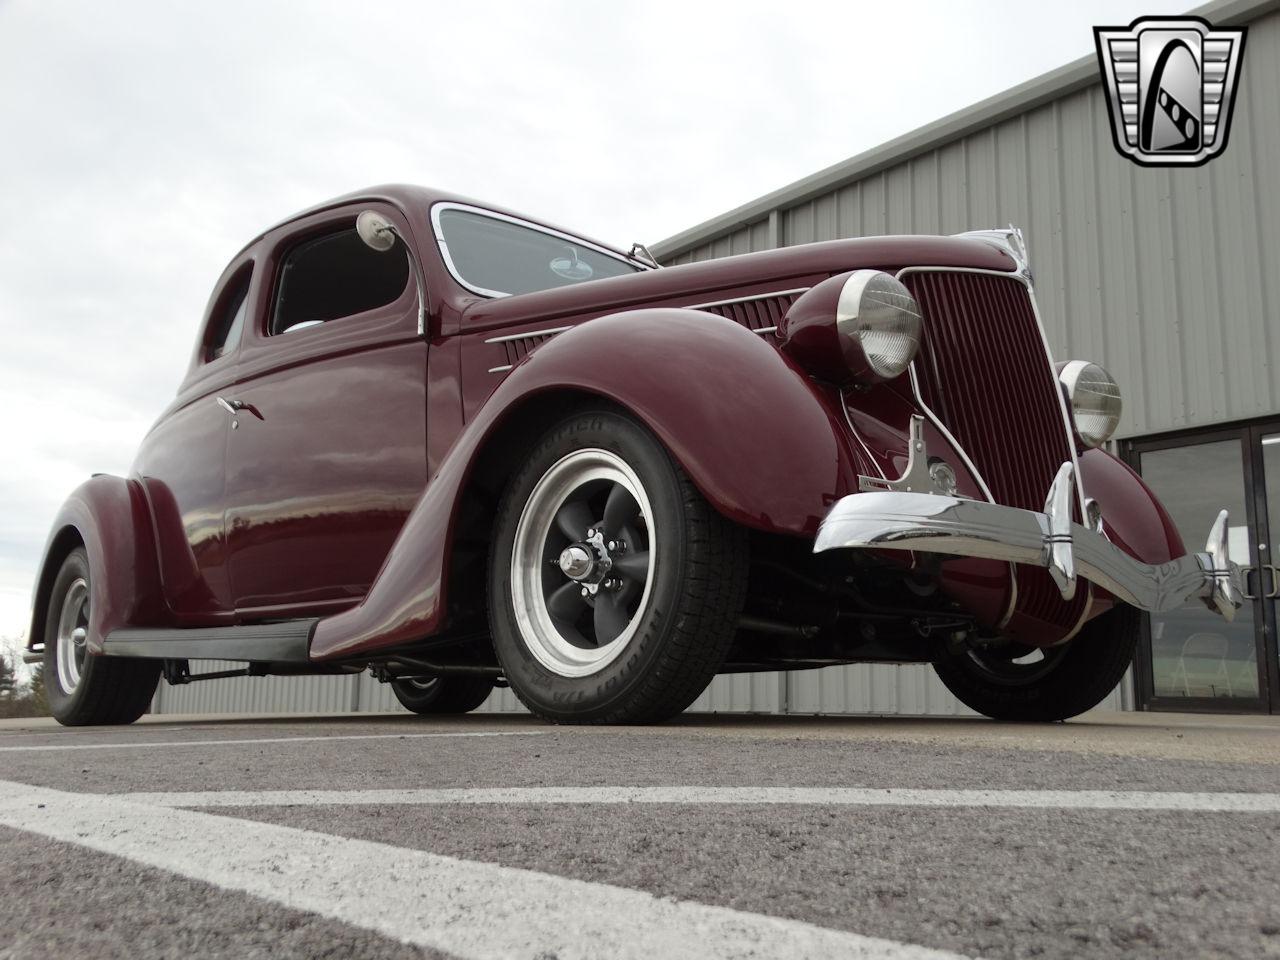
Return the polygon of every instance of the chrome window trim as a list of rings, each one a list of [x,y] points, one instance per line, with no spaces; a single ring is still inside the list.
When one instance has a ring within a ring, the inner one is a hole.
[[[507,335],[486,339],[485,344],[496,344],[509,342],[517,340],[535,338],[543,336],[553,336],[571,330],[574,326],[563,326],[556,328],[551,328]]]
[[[505,364],[489,368],[487,372],[491,374],[505,372],[509,371],[513,368],[513,364]]]
[[[743,303],[784,296],[802,294],[809,291],[810,287],[802,287],[768,292],[749,296],[733,298],[709,302],[687,305],[685,309],[703,310],[708,308]]]
[[[430,216],[436,242],[449,273],[457,283],[467,290],[489,298],[503,298],[513,295],[507,292],[494,290],[469,283],[462,275],[451,258],[440,221],[441,213],[450,210],[456,210],[515,225],[582,246],[609,257],[636,269],[637,273],[655,269],[635,260],[629,258],[620,252],[543,225],[517,217],[473,205],[449,201],[439,201],[431,206]]]

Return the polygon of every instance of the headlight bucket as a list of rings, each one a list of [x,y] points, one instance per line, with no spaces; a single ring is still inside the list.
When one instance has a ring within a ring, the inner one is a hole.
[[[1098,364],[1081,360],[1073,360],[1062,365],[1059,371],[1059,380],[1065,389],[1071,409],[1076,430],[1082,441],[1089,447],[1100,447],[1112,436],[1119,424],[1122,410],[1122,399],[1118,385],[1108,372]]]
[[[919,348],[922,318],[920,307],[902,283],[883,271],[864,269],[831,277],[804,293],[788,310],[777,330],[783,351],[822,379],[841,384],[853,381],[872,383],[896,378],[905,371]]]

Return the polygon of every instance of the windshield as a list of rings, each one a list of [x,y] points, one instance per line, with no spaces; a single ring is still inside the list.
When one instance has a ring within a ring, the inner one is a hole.
[[[489,215],[456,208],[438,209],[435,219],[439,242],[446,261],[456,278],[473,291],[491,296],[513,295],[572,285],[592,280],[640,272],[644,268],[624,259],[621,254],[608,253],[589,243]]]

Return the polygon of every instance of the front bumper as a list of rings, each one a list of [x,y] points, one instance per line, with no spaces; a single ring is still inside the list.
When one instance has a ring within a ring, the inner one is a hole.
[[[1073,465],[1065,462],[1051,487],[1043,513],[957,497],[899,489],[858,493],[841,498],[820,525],[813,552],[845,548],[902,550],[995,559],[1047,568],[1066,600],[1073,596],[1079,575],[1135,607],[1152,612],[1168,612],[1196,596],[1229,621],[1244,601],[1240,568],[1228,559],[1226,510],[1221,511],[1211,529],[1205,550],[1158,565],[1143,564],[1118,548],[1101,532],[1071,520]]]

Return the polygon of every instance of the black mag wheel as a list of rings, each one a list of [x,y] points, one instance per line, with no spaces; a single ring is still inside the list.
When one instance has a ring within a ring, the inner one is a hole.
[[[442,715],[467,713],[477,708],[487,699],[493,688],[493,680],[487,676],[450,675],[438,677],[398,679],[391,681],[392,690],[397,699],[407,710],[422,715]]]
[[[963,703],[978,712],[995,719],[1019,721],[1056,721],[1073,717],[1096,706],[1113,690],[1131,664],[1140,628],[1139,611],[1126,605],[1120,605],[1088,622],[1073,639],[1057,647],[1035,648],[1015,643],[940,649],[933,666],[944,685]]]
[[[652,589],[656,534],[648,524],[654,510],[637,475],[621,457],[605,449],[589,448],[572,451],[554,464],[538,481],[517,521],[512,557],[510,586],[514,611],[528,650],[545,668],[564,676],[581,677],[602,669],[619,656],[638,627],[641,612]]]
[[[88,559],[84,548],[77,548],[66,557],[53,584],[46,616],[44,640],[44,684],[50,709],[55,718],[64,725],[103,725],[131,723],[147,712],[160,675],[161,661],[96,655],[87,650],[86,642],[92,606],[92,591]]]
[[[745,592],[746,534],[713,511],[649,431],[621,413],[602,409],[574,417],[549,430],[509,485],[498,512],[490,564],[490,617],[496,652],[514,692],[533,712],[548,719],[569,722],[638,722],[664,719],[688,707],[715,674],[731,643]]]

